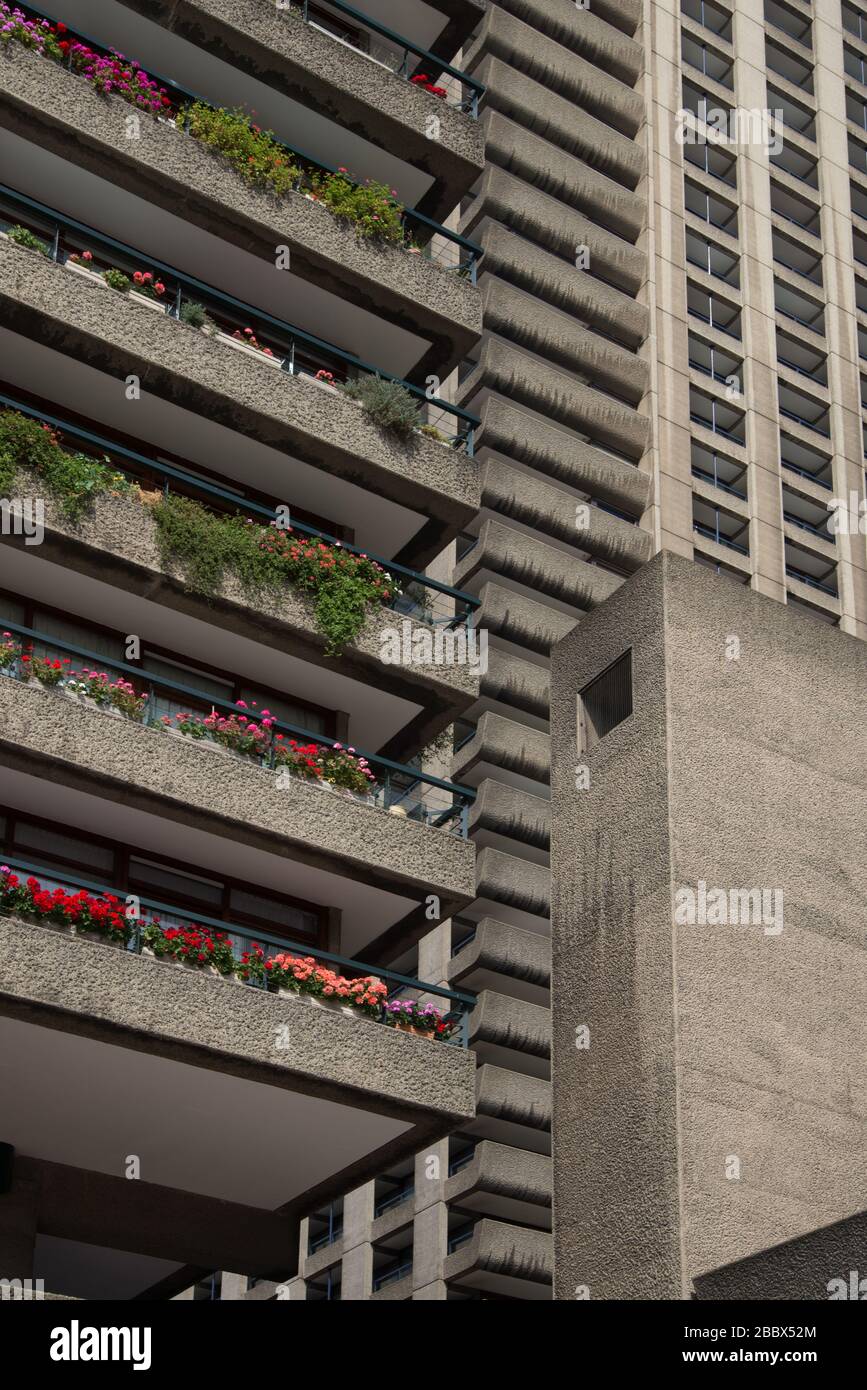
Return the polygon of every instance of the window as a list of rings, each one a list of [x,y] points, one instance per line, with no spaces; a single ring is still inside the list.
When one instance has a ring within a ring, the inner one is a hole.
[[[578,695],[578,719],[579,741],[581,751],[588,751],[617,726],[630,717],[633,711],[632,670],[632,656],[631,649],[587,685]]]

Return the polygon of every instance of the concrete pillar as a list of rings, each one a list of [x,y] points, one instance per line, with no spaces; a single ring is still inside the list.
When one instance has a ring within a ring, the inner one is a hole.
[[[39,1271],[34,1268],[35,1246],[37,1230],[38,1188],[34,1182],[13,1179],[11,1191],[0,1196],[0,1279],[26,1279],[39,1277]]]

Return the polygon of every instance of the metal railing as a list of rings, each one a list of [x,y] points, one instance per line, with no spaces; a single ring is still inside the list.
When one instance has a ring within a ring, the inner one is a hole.
[[[485,91],[484,84],[359,9],[340,0],[270,0],[279,12],[297,14],[306,22],[328,34],[399,76],[409,81],[424,68],[427,76],[432,79],[445,75],[449,83],[445,100],[476,118],[479,111],[479,102]],[[340,23],[333,12],[345,17],[348,22]]]
[[[474,454],[474,431],[480,419],[459,406],[436,397],[429,398],[424,389],[381,370],[363,359],[187,274],[16,191],[0,183],[0,231],[19,224],[45,238],[48,258],[62,265],[73,255],[100,248],[105,265],[132,274],[137,270],[155,272],[166,280],[165,295],[154,307],[181,321],[192,303],[205,311],[226,339],[242,338],[245,329],[251,329],[260,349],[267,348],[270,356],[262,359],[292,375],[313,376],[327,369],[341,383],[355,379],[360,375],[385,379],[401,386],[416,399],[420,411],[419,424],[433,425],[449,437],[453,446]]]
[[[29,405],[14,397],[0,393],[0,408],[9,408],[60,431],[81,445],[84,453],[94,448],[100,461],[106,460],[115,470],[138,480],[143,475],[155,479],[166,495],[173,491],[196,499],[224,515],[227,508],[268,526],[282,517],[275,507],[265,506],[186,470],[140,453]],[[366,557],[385,568],[400,584],[402,591],[382,607],[394,612],[436,625],[472,627],[474,615],[481,604],[480,599],[412,569],[346,542],[310,525],[293,519],[289,506],[291,532],[321,540],[347,553]]]
[[[835,598],[839,597],[838,589],[822,581],[816,579],[805,572],[789,564],[785,564],[785,574],[809,586],[817,589]]]
[[[387,1266],[382,1273],[374,1276],[373,1281],[373,1292],[377,1291],[388,1284],[396,1282],[410,1273],[414,1263],[410,1260],[403,1262],[398,1262]]]
[[[478,261],[483,251],[478,244],[410,207],[403,205],[402,218],[408,241],[412,232],[422,241],[422,253],[445,268],[467,276],[475,285]],[[181,133],[188,134],[186,122],[177,122],[177,115],[191,103],[200,103],[214,110],[223,109],[199,94],[149,67],[142,67],[142,71],[166,89],[177,128]],[[336,174],[337,167],[324,162],[272,134],[272,139],[290,156],[292,162],[315,174]],[[77,28],[67,26],[67,38],[77,38],[101,55],[110,55],[117,52]],[[459,76],[474,90],[474,100],[468,108],[475,116],[478,111],[478,102],[485,89],[483,85],[437,60],[443,70]],[[57,24],[56,16],[35,6],[23,4],[17,7],[23,11]],[[432,244],[434,236],[446,243],[438,247]]]
[[[749,549],[734,540],[719,530],[705,524],[693,521],[693,530],[702,536],[745,556],[749,556]]]
[[[4,866],[22,874],[37,876],[41,888],[66,887],[87,892],[95,897],[111,895],[125,903],[128,896],[134,897],[139,909],[136,916],[127,916],[131,937],[125,947],[129,954],[140,955],[145,944],[144,932],[147,925],[203,927],[213,932],[218,932],[230,939],[236,960],[254,944],[262,948],[266,960],[286,952],[314,958],[316,962],[340,968],[348,978],[372,975],[387,983],[394,981],[401,989],[405,997],[432,996],[444,1003],[443,1021],[453,1026],[445,1042],[465,1049],[468,1045],[468,1018],[477,1001],[474,995],[421,981],[383,967],[372,965],[312,946],[310,942],[296,942],[226,920],[215,918],[136,894],[128,895],[126,890],[95,882],[66,871],[3,855]],[[253,976],[242,983],[243,987],[269,990],[268,979]],[[142,915],[142,908],[152,916]]]
[[[828,490],[832,490],[834,481],[825,479],[781,458],[781,466],[794,473]]]
[[[473,789],[441,779],[412,767],[377,755],[355,750],[357,759],[366,759],[376,779],[363,801],[378,808],[466,838],[468,831],[468,810],[476,795]],[[100,672],[117,673],[134,685],[137,692],[148,694],[146,711],[139,722],[148,727],[165,729],[162,719],[173,710],[177,713],[188,713],[191,707],[225,716],[250,715],[247,709],[187,685],[149,672],[145,669],[92,651],[54,636],[5,619],[2,629],[31,642],[37,655],[56,652],[67,653],[90,664]],[[271,723],[272,741],[263,754],[237,755],[270,768],[279,767],[274,750],[274,734],[317,745],[325,749],[345,749],[347,744],[276,719]],[[19,674],[4,673],[8,678],[21,680],[26,677],[19,667]],[[61,683],[59,698],[71,698],[64,695]]]

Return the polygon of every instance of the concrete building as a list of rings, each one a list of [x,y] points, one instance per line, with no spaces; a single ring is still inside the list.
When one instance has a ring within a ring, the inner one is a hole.
[[[867,341],[867,278],[860,280],[863,129],[861,9],[847,2],[652,0],[368,0],[360,7],[332,0],[55,0],[52,17],[137,60],[166,92],[163,120],[93,92],[90,80],[11,42],[0,55],[1,226],[27,228],[48,250],[0,239],[5,408],[48,422],[143,483],[144,496],[103,492],[78,516],[49,496],[41,546],[13,533],[0,551],[6,625],[119,661],[131,633],[161,713],[177,714],[184,686],[207,700],[264,700],[290,728],[367,750],[380,789],[369,807],[299,784],[278,791],[265,769],[235,766],[211,780],[212,750],[114,720],[6,680],[9,817],[38,819],[45,865],[89,863],[80,849],[50,859],[47,838],[81,828],[117,870],[117,888],[190,907],[176,873],[220,874],[218,919],[254,926],[290,910],[321,949],[395,975],[396,998],[431,998],[461,1014],[472,1056],[361,1021],[317,1017],[289,1070],[193,1034],[164,1042],[173,1000],[151,1006],[165,963],[111,957],[128,1013],[90,1019],[93,987],[66,970],[33,999],[17,965],[0,984],[4,1010],[17,1026],[60,1016],[107,1056],[124,1028],[144,1053],[165,1048],[193,1087],[192,1065],[301,1094],[320,1086],[357,1128],[355,1147],[325,1171],[326,1137],[291,1191],[264,1186],[253,1206],[284,1212],[283,1259],[261,1258],[227,1240],[139,1251],[134,1212],[116,1250],[136,1253],[125,1289],[186,1298],[444,1300],[566,1298],[576,1248],[552,1244],[551,1116],[572,1114],[551,1084],[551,760],[566,735],[550,723],[551,652],[559,643],[579,670],[584,617],[653,582],[644,566],[665,549],[703,586],[727,580],[838,628],[815,641],[867,636],[867,539],[856,523],[864,482],[858,343]],[[222,575],[189,520],[155,507],[162,488],[261,520],[286,504],[304,534],[364,549],[400,578],[401,599],[370,610],[337,655],[303,594],[255,589],[227,565]],[[174,119],[196,97],[210,110],[241,106],[285,144],[297,190],[275,195],[285,178],[249,144],[253,176],[214,155],[212,117]],[[611,1277],[619,1296],[688,1297],[691,1279],[755,1255],[734,1238],[675,1269],[650,1255],[637,1283]],[[379,375],[398,380],[416,399],[427,434],[384,428],[333,386]],[[357,234],[338,169],[393,189],[402,228],[391,243]],[[267,1032],[294,1004],[175,971],[171,984],[240,1017],[251,995]],[[390,1060],[348,1048],[342,1065],[318,1075],[319,1024],[414,1054],[406,1093]],[[104,1172],[92,1150],[68,1157],[22,1118],[15,1181],[36,1184],[40,1163]],[[94,265],[161,275],[173,312],[132,290],[123,298],[86,273]],[[117,1275],[119,1255],[92,1266],[73,1250],[63,1288],[93,1293]],[[31,1188],[8,1227],[55,1243],[86,1240],[41,1218]],[[773,1245],[853,1214],[842,1193],[807,1221],[767,1230]],[[461,656],[411,652],[418,627],[468,640]],[[238,920],[238,892],[254,882],[287,900]],[[677,1225],[655,1188],[646,1210],[661,1245]],[[235,1183],[200,1197],[242,1203],[254,1172]],[[155,885],[128,870],[144,854],[163,857]],[[103,946],[51,940],[75,961]],[[401,1135],[393,1143],[370,1117],[381,1106]],[[771,108],[781,124],[750,123],[736,113]],[[483,660],[470,660],[472,631],[487,634]],[[601,873],[592,835],[580,864]],[[832,499],[843,499],[848,526],[834,527]],[[381,659],[397,625],[401,657]],[[722,110],[740,143],[719,140]],[[6,859],[36,860],[10,838]],[[171,1166],[152,1181],[184,1189]],[[165,1264],[145,1279],[143,1256]],[[648,631],[661,622],[648,597]]]

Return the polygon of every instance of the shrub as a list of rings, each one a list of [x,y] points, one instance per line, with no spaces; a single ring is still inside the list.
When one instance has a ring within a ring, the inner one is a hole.
[[[214,109],[201,102],[193,102],[182,114],[191,135],[223,158],[248,182],[268,189],[277,194],[287,193],[299,177],[299,170],[284,147],[276,140],[271,132],[262,130],[240,109]]]
[[[405,240],[401,206],[397,200],[396,191],[381,183],[368,179],[362,184],[356,184],[350,179],[346,170],[342,168],[335,174],[314,174],[310,179],[310,187],[315,197],[337,218],[349,222],[362,238],[398,244]]]
[[[184,300],[181,305],[179,316],[181,321],[191,327],[197,329],[205,328],[212,330],[215,326],[213,321],[207,313],[203,305],[196,301]]]
[[[182,561],[190,588],[212,598],[221,590],[227,572],[232,571],[251,594],[278,596],[286,583],[314,599],[316,622],[327,639],[326,650],[333,655],[355,638],[363,626],[369,608],[388,601],[398,589],[390,575],[374,561],[317,540],[299,537],[290,529],[260,526],[241,516],[216,516],[192,499],[172,494],[158,498],[153,508],[163,562]]]
[[[6,234],[8,239],[20,246],[40,252],[44,256],[48,257],[50,253],[48,244],[38,237],[27,228],[20,225],[15,225],[8,230]]]
[[[0,411],[0,495],[9,496],[17,473],[25,469],[35,472],[44,482],[49,492],[60,500],[64,514],[72,521],[78,520],[92,498],[103,492],[129,492],[132,486],[127,479],[104,462],[85,454],[68,452],[62,448],[59,435],[49,427],[12,410]]]
[[[373,421],[382,428],[405,438],[410,436],[420,421],[418,405],[413,395],[401,384],[376,376],[363,376],[343,386],[344,392],[362,405]]]
[[[114,268],[106,270],[103,274],[103,278],[109,287],[121,293],[125,293],[130,289],[132,282],[131,278],[119,270]]]

